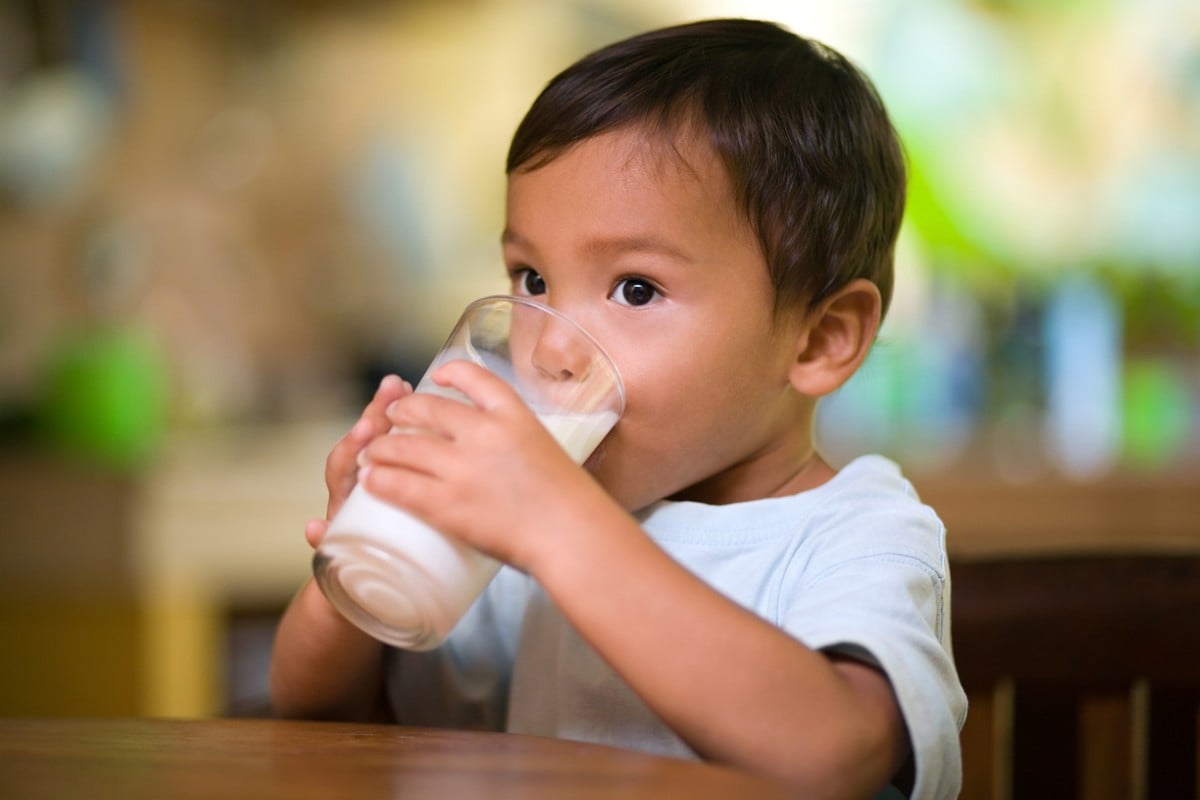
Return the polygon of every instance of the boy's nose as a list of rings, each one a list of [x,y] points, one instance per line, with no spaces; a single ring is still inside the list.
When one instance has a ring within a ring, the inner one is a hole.
[[[595,352],[594,348],[572,324],[548,315],[541,315],[539,326],[532,355],[532,363],[545,378],[555,381],[582,381],[587,379]]]

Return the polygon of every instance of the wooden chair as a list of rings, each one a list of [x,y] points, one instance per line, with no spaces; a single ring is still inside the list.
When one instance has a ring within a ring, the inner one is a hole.
[[[952,560],[952,628],[956,660],[972,706],[963,732],[964,798],[1142,798],[1197,799],[1197,734],[1200,705],[1200,556],[1142,555],[1124,553],[1112,555],[1043,556],[992,560]]]

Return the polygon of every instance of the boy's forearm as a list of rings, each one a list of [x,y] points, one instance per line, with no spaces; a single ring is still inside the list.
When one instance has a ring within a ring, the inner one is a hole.
[[[364,721],[378,717],[382,696],[382,645],[341,617],[328,603],[313,580],[309,580],[299,591],[282,618],[275,639],[270,674],[270,691],[272,710],[277,716],[288,717]]]
[[[578,538],[569,545],[560,543],[535,574],[574,626],[665,722],[703,756],[781,778],[805,789],[805,796],[853,796],[879,789],[899,766],[906,746],[902,721],[887,681],[871,668],[859,664],[837,665],[716,592],[681,567],[642,533],[633,520],[599,511],[578,517],[589,522],[572,533]]]

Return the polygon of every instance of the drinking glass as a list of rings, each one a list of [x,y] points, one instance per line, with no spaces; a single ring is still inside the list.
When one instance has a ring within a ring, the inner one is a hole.
[[[380,641],[409,650],[426,650],[438,647],[500,568],[497,561],[454,539],[445,536],[407,512],[378,499],[360,485],[355,487],[332,521],[313,558],[313,574],[326,597],[343,616]],[[624,389],[615,365],[597,342],[576,323],[543,303],[516,296],[490,296],[470,303],[414,391],[432,393],[470,403],[461,392],[435,384],[428,376],[442,364],[459,358],[481,365],[510,384],[574,461],[582,464],[617,421],[624,408]],[[395,429],[388,435],[407,435]]]

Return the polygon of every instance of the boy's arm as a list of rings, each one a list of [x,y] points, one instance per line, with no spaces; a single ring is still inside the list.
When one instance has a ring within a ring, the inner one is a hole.
[[[574,627],[660,718],[703,757],[778,778],[798,788],[804,797],[865,797],[879,790],[897,773],[908,752],[906,730],[891,686],[881,672],[852,660],[836,660],[807,648],[789,635],[724,597],[674,561],[585,473],[512,465],[499,479],[500,459],[487,470],[492,479],[449,502],[433,484],[422,484],[411,471],[396,473],[379,462],[365,479],[374,494],[393,499],[443,529],[529,573],[539,581]],[[399,445],[418,463],[437,459],[415,435],[408,437],[388,454],[404,461]],[[527,475],[556,472],[561,479],[551,491],[543,482],[539,495],[520,485]],[[532,458],[536,448],[531,443],[519,453],[512,447],[497,448],[506,460]],[[551,441],[545,456],[565,458]],[[505,502],[537,496],[537,503]]]
[[[537,578],[578,631],[664,721],[704,757],[783,778],[813,797],[865,796],[880,788],[897,772],[908,751],[905,727],[891,686],[881,672],[850,660],[837,660],[807,648],[786,633],[722,596],[671,559],[588,474],[574,467],[536,419],[507,388],[475,366],[452,361],[434,376],[471,396],[475,407],[429,395],[417,395],[392,407],[391,422],[420,430],[422,434],[378,438],[366,451],[369,467],[361,478],[373,493],[412,511],[443,532],[452,534]]]
[[[909,752],[906,731],[892,688],[879,670],[849,659],[834,659],[803,646],[797,640],[716,592],[670,558],[605,496],[596,496],[575,518],[575,525],[558,529],[556,547],[547,549],[529,567],[573,625],[639,695],[678,734],[702,756],[777,777],[802,789],[805,797],[862,797],[879,790],[898,770]],[[569,529],[570,542],[560,540]]]
[[[273,712],[279,716],[363,721],[385,717],[383,698],[383,646],[343,618],[326,599],[317,584],[309,578],[288,606],[276,631],[270,673],[270,698]],[[395,376],[387,376],[357,422],[333,448],[326,462],[325,478],[329,494],[327,518],[331,520],[357,482],[359,452],[368,444],[391,429],[385,412],[389,404],[411,393],[412,388]],[[327,528],[327,521],[315,520],[307,525],[305,535],[311,547],[317,547]]]
[[[364,721],[380,719],[383,707],[383,648],[381,644],[346,621],[328,602],[314,581],[310,579],[302,587],[285,612],[276,634],[270,674],[270,691],[272,710],[278,717]]]

